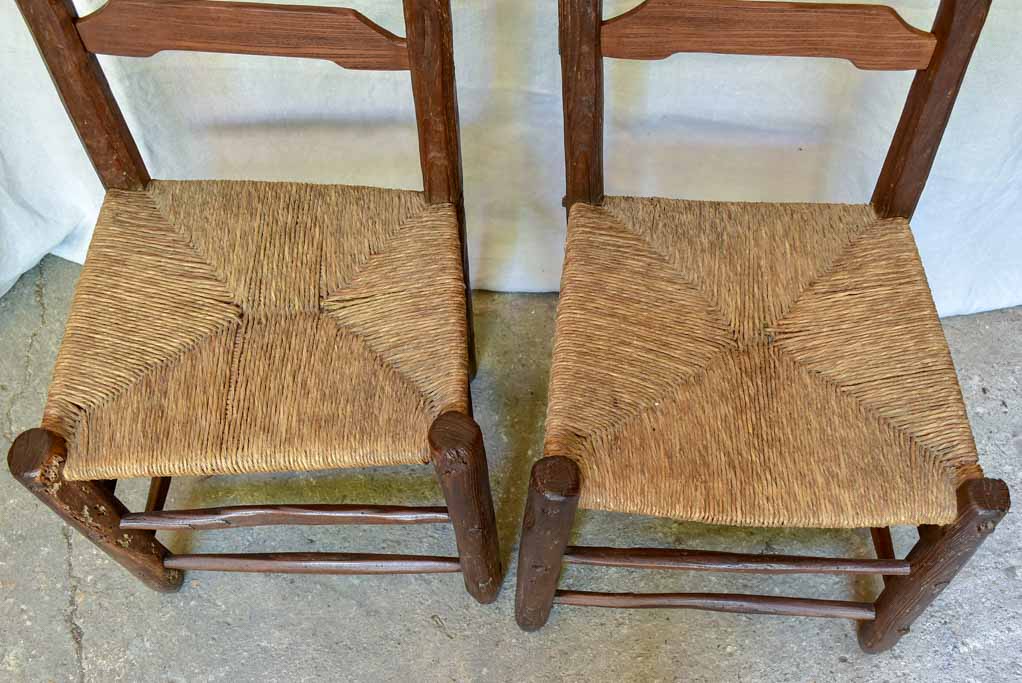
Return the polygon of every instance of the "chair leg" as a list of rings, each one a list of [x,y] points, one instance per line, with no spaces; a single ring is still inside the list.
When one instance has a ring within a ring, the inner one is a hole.
[[[861,623],[859,629],[859,643],[865,652],[876,653],[890,649],[909,631],[913,622],[944,589],[967,562],[1008,511],[1010,504],[1009,492],[1003,481],[990,479],[978,479],[965,482],[958,489],[958,516],[955,522],[946,527],[927,527],[907,558],[911,564],[912,570],[909,576],[887,577],[886,587],[876,600],[876,620]]]
[[[32,429],[18,436],[11,448],[8,457],[9,468],[17,480],[63,519],[149,587],[160,592],[171,592],[179,589],[183,576],[182,572],[164,567],[163,560],[170,552],[155,539],[155,532],[119,529],[120,518],[129,511],[114,495],[110,487],[105,481],[67,481],[62,478],[66,457],[66,444],[62,438],[44,429]]]
[[[486,458],[481,431],[473,419],[464,413],[448,412],[439,416],[432,424],[428,436],[432,460],[447,503],[447,507],[455,533],[461,567],[467,591],[479,602],[485,604],[495,601],[502,580],[497,531]]]
[[[522,630],[531,631],[541,628],[548,620],[555,595],[565,549],[568,543],[577,507],[580,487],[579,469],[573,460],[560,456],[544,457],[533,466],[523,520],[517,577],[516,608],[516,620]]]

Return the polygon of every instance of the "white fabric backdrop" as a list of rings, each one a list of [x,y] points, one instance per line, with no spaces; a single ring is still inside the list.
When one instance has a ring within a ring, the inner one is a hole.
[[[911,80],[911,73],[863,72],[841,61],[680,54],[661,62],[606,61],[606,192],[727,200],[867,202]],[[154,178],[234,178],[370,184],[406,188],[421,188],[408,74],[348,71],[321,61],[164,52],[151,59],[101,58],[116,95]],[[455,46],[461,113],[472,275],[476,288],[543,291],[557,289],[564,236],[561,112],[555,0],[454,0]],[[995,3],[913,226],[939,310],[943,316],[1022,304],[1022,91],[1018,84],[1022,2],[1001,0]],[[103,192],[74,134],[14,4],[6,0],[0,6],[0,294],[47,252],[82,260]],[[344,1],[395,33],[404,34],[399,0]],[[929,28],[938,0],[891,0],[908,22]],[[604,0],[608,17],[638,4],[638,0]],[[78,0],[82,14],[99,6],[103,0]]]

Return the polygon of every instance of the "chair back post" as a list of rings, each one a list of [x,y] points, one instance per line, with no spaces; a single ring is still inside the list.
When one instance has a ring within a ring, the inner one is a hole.
[[[565,162],[567,184],[564,205],[568,209],[577,202],[599,205],[604,195],[603,174],[603,74],[601,40],[602,0],[559,0],[559,41],[562,84]]]
[[[424,192],[428,203],[451,203],[456,205],[462,214],[463,182],[453,45],[451,13],[449,0],[403,0],[406,30],[406,37],[417,126]]]
[[[928,178],[966,71],[991,4],[991,0],[941,0],[932,31],[938,41],[929,66],[917,73],[872,198],[874,208],[880,216],[912,218]]]
[[[75,25],[77,14],[70,0],[15,0],[35,41],[69,117],[104,187],[108,189],[140,189],[149,182],[149,174],[97,60],[84,46]]]

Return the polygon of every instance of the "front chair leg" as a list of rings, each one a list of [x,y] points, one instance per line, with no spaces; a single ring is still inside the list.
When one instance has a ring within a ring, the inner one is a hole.
[[[890,649],[908,632],[913,622],[944,589],[967,562],[1008,511],[1010,504],[1009,492],[1003,480],[978,479],[965,482],[958,488],[958,516],[955,522],[946,527],[925,527],[920,529],[920,539],[907,557],[911,565],[911,574],[907,576],[886,577],[886,586],[876,602],[876,619],[863,623],[859,626],[859,643],[865,652],[876,653]]]
[[[32,429],[20,434],[11,447],[8,457],[9,468],[17,480],[63,519],[149,587],[160,592],[171,592],[179,589],[183,576],[181,571],[164,568],[163,559],[170,553],[156,540],[154,531],[124,530],[119,527],[121,517],[128,512],[105,481],[67,481],[62,477],[66,456],[66,444],[62,438],[44,429]]]
[[[447,412],[436,418],[429,431],[428,438],[433,463],[447,503],[448,510],[455,534],[462,571],[467,591],[479,602],[485,604],[495,600],[501,584],[502,574],[495,517],[490,486],[488,468],[481,431],[472,418],[460,412]]]
[[[541,459],[533,466],[523,522],[517,576],[516,621],[524,631],[535,631],[547,623],[555,595],[563,557],[570,535],[577,507],[580,487],[579,469],[575,462],[563,456],[552,456]]]

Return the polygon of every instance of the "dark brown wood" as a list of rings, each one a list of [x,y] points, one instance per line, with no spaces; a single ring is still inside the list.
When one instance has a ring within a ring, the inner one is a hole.
[[[176,50],[325,59],[350,69],[404,70],[409,67],[405,41],[379,26],[355,10],[346,8],[286,5],[208,0],[111,0],[99,10],[78,21],[77,26],[85,47],[92,53],[145,57],[167,50]]]
[[[208,530],[277,525],[404,524],[421,524],[446,523],[451,521],[445,507],[419,507],[314,504],[310,505],[252,505],[128,514],[121,521],[121,528],[164,530]]]
[[[630,59],[660,60],[678,52],[702,52],[726,54],[846,58],[861,69],[897,70],[918,70],[928,67],[936,42],[935,36],[908,25],[893,8],[881,5],[774,2],[739,0],[648,0],[628,12],[604,22],[601,35],[603,56]]]
[[[933,28],[938,43],[929,67],[916,74],[893,141],[890,148],[872,198],[872,204],[880,216],[912,218],[930,173],[936,154],[990,6],[990,0],[941,0]]]
[[[748,614],[840,618],[866,621],[874,618],[874,606],[868,603],[736,594],[690,593],[660,594],[610,593],[572,591],[557,591],[554,602],[563,605],[612,608],[677,608]]]
[[[448,412],[439,416],[432,424],[428,436],[431,457],[447,503],[448,512],[454,529],[466,590],[481,603],[489,603],[495,600],[502,581],[502,570],[499,553],[498,539],[486,458],[481,431],[471,417],[458,412]]]
[[[862,649],[871,653],[881,652],[893,647],[902,636],[908,633],[913,622],[946,587],[973,555],[985,539],[991,534],[1010,507],[1008,487],[1000,480],[978,479],[965,482],[958,489],[958,516],[955,522],[947,527],[942,535],[928,534],[922,537],[907,557],[912,566],[912,574],[907,577],[890,577],[876,603],[876,619],[860,625],[859,640]]]
[[[119,529],[119,521],[128,511],[103,483],[90,481],[67,481],[62,477],[67,455],[64,439],[46,430],[33,428],[18,436],[8,453],[8,465],[15,478],[60,517],[152,589],[164,592],[174,591],[181,585],[182,573],[163,566],[169,552],[155,538],[154,532]]]
[[[403,0],[412,88],[417,122],[424,190],[427,202],[460,204],[462,200],[462,174],[457,97],[453,51],[453,39],[449,0]]]
[[[564,562],[571,564],[624,567],[640,569],[681,570],[775,574],[809,573],[851,575],[908,575],[911,567],[907,561],[891,560],[873,560],[775,555],[760,555],[681,549],[593,547],[569,546],[564,554]]]
[[[603,168],[603,71],[601,45],[602,0],[559,0],[559,37],[563,102],[565,161],[567,180],[565,203],[568,209],[577,202],[599,205],[604,197]]]
[[[420,163],[426,200],[430,203],[452,203],[456,208],[462,254],[462,266],[465,289],[468,338],[468,357],[470,374],[474,375],[476,366],[471,288],[463,194],[463,175],[457,93],[453,52],[453,30],[449,0],[403,0],[412,88],[418,133]]]
[[[874,546],[876,557],[881,560],[892,560],[896,559],[893,542],[889,527],[876,527],[870,529],[872,541]]]
[[[166,558],[165,566],[178,570],[306,574],[355,575],[441,573],[456,573],[462,571],[457,557],[371,554],[327,553],[268,553],[264,554],[204,554],[176,555]]]
[[[143,188],[148,182],[150,177],[96,58],[86,50],[75,28],[76,13],[70,0],[15,0],[34,39],[71,121],[104,187],[129,190]]]
[[[525,631],[535,631],[547,622],[552,606],[564,555],[570,535],[578,502],[580,487],[580,472],[575,462],[563,456],[551,456],[539,460],[532,469],[523,522],[519,556],[515,613],[518,625]]]
[[[172,481],[172,477],[154,477],[151,481],[146,503],[145,508],[146,512],[157,512],[162,511],[165,505]],[[122,528],[127,528],[123,518],[121,524]]]

